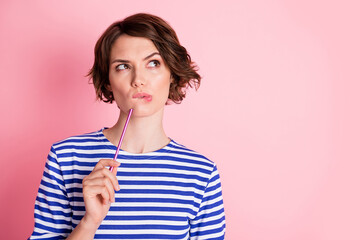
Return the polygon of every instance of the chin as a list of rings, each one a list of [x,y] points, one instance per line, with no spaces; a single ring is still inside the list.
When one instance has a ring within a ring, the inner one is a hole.
[[[149,117],[155,115],[162,114],[164,108],[163,107],[158,109],[156,109],[148,107],[142,106],[138,106],[140,107],[134,107],[133,116],[136,117]]]

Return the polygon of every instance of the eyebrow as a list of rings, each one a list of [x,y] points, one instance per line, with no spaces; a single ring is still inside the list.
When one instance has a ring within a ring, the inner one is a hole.
[[[160,55],[159,52],[154,52],[144,58],[143,61],[148,59],[154,56],[155,55]],[[111,62],[111,63],[120,62],[127,63],[131,62],[128,60],[120,59],[116,59]]]
[[[157,52],[153,52],[153,53],[144,58],[143,60],[146,60],[154,56],[155,55],[161,55]]]

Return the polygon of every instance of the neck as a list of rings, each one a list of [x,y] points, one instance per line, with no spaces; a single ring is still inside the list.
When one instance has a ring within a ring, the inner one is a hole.
[[[129,122],[121,147],[122,150],[133,153],[142,153],[154,151],[159,149],[167,145],[170,141],[168,137],[167,137],[163,128],[162,120],[163,118],[163,110],[159,111],[159,112],[147,117],[139,117],[132,115]],[[108,129],[104,130],[104,134],[111,143],[117,146],[122,132],[125,124],[128,113],[120,112],[120,114],[117,123],[112,127]]]

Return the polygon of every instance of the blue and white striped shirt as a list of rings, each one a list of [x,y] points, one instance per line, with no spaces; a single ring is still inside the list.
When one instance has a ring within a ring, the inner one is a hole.
[[[224,239],[225,229],[225,219],[221,186],[219,175],[215,164],[203,156],[171,140],[168,145],[154,152],[139,154],[128,153],[120,150],[118,159],[121,163],[117,175],[120,187],[120,191],[115,192],[115,202],[111,206],[109,211],[96,233],[94,239],[128,239],[135,240],[186,239],[196,240],[205,239]],[[89,174],[100,159],[113,158],[116,148],[103,134],[102,129],[96,132],[68,138],[53,145],[48,157],[36,200],[34,213],[35,221],[34,231],[29,239],[65,239],[79,223],[85,213],[82,191],[82,179]]]

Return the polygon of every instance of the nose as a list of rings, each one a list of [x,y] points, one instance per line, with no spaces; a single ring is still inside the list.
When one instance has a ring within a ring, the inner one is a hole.
[[[134,72],[134,74],[131,85],[134,87],[139,87],[145,84],[145,78],[143,73],[140,73],[142,72],[138,70]]]

